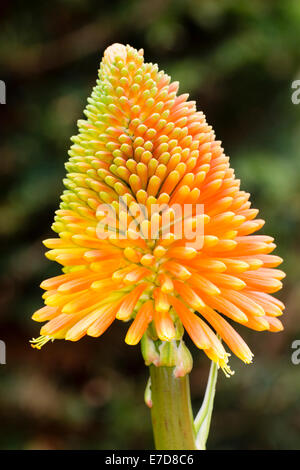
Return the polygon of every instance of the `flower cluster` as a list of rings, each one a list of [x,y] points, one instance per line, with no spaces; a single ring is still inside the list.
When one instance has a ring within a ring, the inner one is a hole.
[[[85,111],[86,119],[78,121],[79,134],[72,139],[62,200],[52,228],[60,236],[43,242],[49,250],[46,256],[62,265],[63,274],[42,282],[45,306],[33,314],[34,321],[47,322],[41,329],[41,336],[31,343],[37,349],[49,340],[62,339],[77,341],[85,335],[98,337],[117,319],[124,321],[133,320],[128,330],[125,341],[131,345],[137,344],[145,334],[165,342],[180,340],[185,329],[195,344],[229,374],[228,354],[219,338],[245,363],[251,363],[253,355],[246,344],[225,317],[255,330],[279,331],[283,326],[277,317],[282,314],[283,304],[271,294],[280,289],[284,272],[274,268],[282,262],[281,258],[270,254],[275,248],[272,237],[252,234],[263,226],[264,221],[256,218],[258,210],[251,208],[248,193],[240,190],[240,183],[211,127],[206,122],[204,114],[196,110],[195,102],[188,100],[188,94],[177,95],[178,84],[155,65],[143,61],[143,52],[116,43],[105,50],[98,78]],[[200,247],[191,245],[190,240],[177,234],[178,223],[187,224],[196,236],[199,223],[204,227]],[[187,204],[195,208],[188,217],[176,218],[172,209],[175,204],[182,206]],[[163,216],[168,211],[170,222],[163,235],[151,238],[151,227],[155,224],[161,234]],[[112,226],[102,204],[112,206],[117,222]],[[139,210],[142,206],[147,208],[151,217]],[[204,208],[201,214],[195,212],[198,205]]]

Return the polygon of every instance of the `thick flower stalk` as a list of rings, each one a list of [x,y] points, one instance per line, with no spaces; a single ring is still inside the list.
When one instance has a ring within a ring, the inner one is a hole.
[[[228,365],[229,352],[225,350],[223,343],[246,364],[252,361],[252,352],[232,325],[232,321],[256,330],[280,331],[283,327],[278,317],[282,314],[283,304],[271,295],[280,289],[284,273],[276,268],[281,262],[281,258],[270,254],[275,248],[272,237],[252,234],[264,226],[264,221],[256,218],[258,210],[251,208],[248,193],[242,191],[226,156],[211,127],[186,94],[177,95],[179,85],[155,65],[143,61],[143,52],[116,43],[105,51],[99,72],[99,78],[85,109],[86,119],[78,121],[79,134],[72,139],[62,200],[52,228],[59,236],[43,242],[49,250],[46,256],[62,265],[63,274],[42,282],[45,306],[33,314],[33,320],[45,323],[41,329],[41,336],[31,343],[38,349],[49,340],[62,339],[77,341],[85,335],[99,337],[115,320],[132,321],[124,341],[135,346],[142,338],[145,343],[154,341],[162,347],[167,343],[182,347],[181,339],[185,329],[197,347],[228,374],[232,373]],[[188,215],[174,209],[192,208]],[[153,348],[153,360],[147,359],[155,364],[158,350]],[[185,374],[179,370],[178,376]]]

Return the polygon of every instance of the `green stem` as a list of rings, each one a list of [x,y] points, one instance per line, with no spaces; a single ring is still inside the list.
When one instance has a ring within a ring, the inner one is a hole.
[[[152,404],[151,413],[155,445],[157,450],[192,450],[196,449],[194,428],[190,396],[189,381],[188,374],[180,378],[176,378],[173,373],[174,367],[157,367],[151,364],[150,368],[151,384],[151,394]]]

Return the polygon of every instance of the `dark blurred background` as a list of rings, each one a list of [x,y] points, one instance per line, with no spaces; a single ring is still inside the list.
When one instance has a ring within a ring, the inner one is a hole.
[[[300,2],[296,0],[276,1],[190,0],[186,1],[150,0],[102,1],[66,0],[43,2],[1,0],[0,77],[7,84],[7,105],[0,105],[1,129],[0,154],[1,204],[0,208],[1,262],[0,296],[1,322],[0,338],[7,344],[7,365],[0,365],[0,449],[153,449],[150,413],[142,401],[147,373],[138,347],[127,347],[123,341],[127,326],[118,322],[100,339],[85,338],[77,343],[57,341],[39,351],[31,349],[28,340],[38,335],[39,325],[30,319],[32,312],[42,306],[39,284],[45,278],[59,274],[59,266],[45,259],[42,240],[52,236],[50,229],[63,187],[62,181],[70,136],[77,133],[76,122],[80,117],[96,79],[98,66],[105,48],[114,41],[145,49],[145,60],[156,63],[176,80],[180,80],[180,92],[189,92],[214,128],[242,182],[242,189],[252,192],[252,202],[267,223],[261,232],[275,236],[278,247],[276,253],[285,258],[283,268],[288,275],[279,297],[286,303],[285,330],[279,334],[249,331],[241,325],[237,327],[255,354],[255,362],[248,367],[233,357],[231,363],[236,372],[229,380],[220,372],[208,449],[300,449],[300,367],[291,363],[292,342],[300,337],[299,307],[300,297],[300,264],[299,231],[300,209],[300,105],[291,104],[292,81],[300,77]],[[203,353],[193,348],[194,366],[191,376],[191,388],[195,411],[200,406],[207,378],[209,362]]]

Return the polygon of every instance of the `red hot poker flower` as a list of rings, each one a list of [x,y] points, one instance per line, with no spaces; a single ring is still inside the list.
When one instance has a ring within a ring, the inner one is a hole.
[[[252,361],[252,352],[226,318],[255,330],[281,331],[282,325],[278,317],[282,314],[283,304],[271,295],[280,289],[284,273],[276,268],[282,261],[280,257],[269,254],[276,248],[272,237],[252,234],[263,226],[264,221],[256,218],[258,211],[250,207],[249,194],[240,190],[240,184],[229,165],[229,161],[202,112],[196,111],[195,103],[188,100],[188,94],[177,95],[178,83],[170,83],[170,77],[151,63],[144,63],[142,51],[115,43],[105,51],[99,72],[99,78],[85,109],[86,120],[78,121],[79,134],[72,139],[62,200],[52,228],[60,237],[43,241],[49,250],[45,256],[62,264],[63,274],[42,282],[45,306],[33,314],[34,321],[47,322],[41,329],[41,336],[32,342],[33,347],[39,348],[49,340],[62,339],[77,341],[85,335],[98,337],[117,319],[125,321],[133,319],[125,340],[130,345],[137,344],[146,332],[166,343],[181,338],[183,326],[196,345],[229,374],[228,355],[218,337],[246,364]],[[188,216],[184,215],[184,207],[191,208]]]

